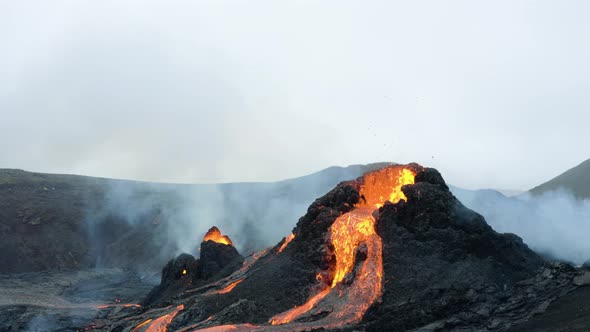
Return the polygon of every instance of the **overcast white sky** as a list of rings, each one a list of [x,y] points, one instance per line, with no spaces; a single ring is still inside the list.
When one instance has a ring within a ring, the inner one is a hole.
[[[246,1],[26,1],[0,0],[0,167],[21,168],[29,170],[172,182],[265,181],[304,175],[329,166],[382,161],[417,162],[438,168],[450,183],[468,188],[489,187],[527,190],[590,157],[590,64],[590,1],[581,1]]]

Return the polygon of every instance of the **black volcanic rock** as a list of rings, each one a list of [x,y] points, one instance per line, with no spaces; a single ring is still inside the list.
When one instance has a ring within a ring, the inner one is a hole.
[[[205,241],[201,243],[200,259],[196,260],[193,256],[185,253],[168,262],[162,271],[162,278],[160,284],[152,289],[146,298],[142,301],[142,305],[153,305],[165,302],[171,298],[178,295],[191,286],[198,286],[208,282],[213,282],[227,276],[241,267],[244,259],[232,245],[228,245],[211,241]]]
[[[475,330],[487,329],[488,324],[492,327],[508,326],[527,320],[529,314],[571,288],[572,269],[566,265],[546,266],[544,261],[514,234],[499,234],[489,227],[482,216],[462,205],[452,194],[438,171],[410,164],[417,171],[414,185],[406,185],[402,189],[408,200],[393,204],[388,202],[378,211],[376,228],[383,241],[383,258],[384,270],[382,299],[368,311],[361,326],[365,329],[375,331],[401,331],[419,328],[432,324],[428,329],[437,330],[463,326]],[[325,235],[328,229],[337,217],[349,211],[362,198],[359,193],[361,178],[355,181],[343,182],[323,197],[315,201],[297,225],[291,251],[317,269],[326,269],[332,262],[322,253],[326,250]],[[493,315],[507,299],[512,299],[512,307],[521,307],[509,318],[498,318]],[[523,300],[523,294],[535,294],[535,300]],[[527,282],[531,284],[540,283],[544,287],[526,288]],[[479,309],[479,314],[468,314],[473,307]],[[540,271],[552,276],[548,277],[539,276]]]
[[[326,269],[330,265],[325,256],[317,251],[323,251],[326,244],[325,236],[333,222],[341,215],[348,212],[353,209],[354,204],[358,203],[360,199],[358,183],[352,181],[341,183],[334,189],[322,197],[313,202],[306,213],[298,222],[294,230],[295,238],[292,242],[289,252],[300,257],[304,263],[322,269]]]
[[[502,297],[508,297],[518,281],[533,277],[543,265],[543,260],[526,246],[518,236],[511,234],[499,234],[489,227],[482,216],[466,208],[453,196],[437,171],[432,168],[416,174],[416,184],[402,187],[408,201],[395,204],[387,203],[380,209],[377,221],[377,231],[383,241],[384,270],[382,303],[375,305],[365,318],[368,330],[379,331],[383,329],[400,330],[419,328],[442,318],[466,311],[471,307],[476,307],[477,299],[483,298],[485,302],[500,303]],[[477,315],[472,319],[490,320],[494,309],[493,304],[490,308],[482,307],[483,318]]]
[[[414,183],[427,183],[439,186],[441,190],[447,191],[449,189],[441,174],[436,169],[432,168],[422,168],[415,176]]]
[[[215,276],[219,278],[225,277],[237,269],[242,265],[244,259],[232,245],[228,245],[211,241],[205,241],[201,243],[200,256],[200,279],[209,279]]]
[[[382,244],[383,271],[381,299],[374,302],[357,325],[341,327],[346,330],[389,331],[419,330],[424,331],[474,331],[503,330],[525,322],[534,315],[544,312],[553,300],[575,289],[585,275],[567,264],[546,262],[530,249],[515,234],[499,234],[486,224],[482,216],[466,208],[452,195],[442,177],[436,170],[412,164],[404,166],[388,166],[410,168],[415,174],[415,183],[401,187],[407,199],[394,203],[387,202],[373,213],[376,231]],[[329,236],[330,227],[338,217],[352,210],[370,194],[362,189],[369,176],[352,181],[343,182],[312,204],[293,230],[295,237],[283,251],[279,252],[279,245],[250,260],[251,264],[230,275],[217,262],[232,262],[230,250],[223,250],[219,243],[203,243],[196,277],[186,293],[171,299],[171,304],[184,306],[170,325],[173,330],[245,323],[257,324],[263,330],[273,330],[268,322],[271,317],[306,302],[310,296],[316,294],[322,282],[329,284],[332,278],[335,258]],[[156,318],[148,312],[143,316],[117,316],[112,318],[113,324],[104,328],[130,328],[147,319]],[[329,310],[306,316],[291,325],[280,325],[285,330],[300,330],[305,322],[316,322],[332,314]],[[357,270],[353,269],[336,288],[339,293],[329,301],[347,298],[346,290],[355,280]],[[356,265],[368,259],[367,243],[361,243],[355,250]],[[219,292],[233,282],[239,283],[232,291]],[[168,264],[174,267],[181,267],[183,261]],[[203,272],[205,256],[209,271]],[[165,275],[178,276],[172,272]],[[212,273],[213,277],[202,279]],[[249,325],[244,329],[256,328]]]
[[[177,220],[194,209],[192,198],[210,194],[211,185],[165,184],[70,175],[36,173],[13,169],[0,169],[0,273],[12,273],[105,267],[131,268],[142,272],[159,270],[179,251],[178,243],[169,240],[168,234],[179,232]],[[275,210],[291,204],[296,206],[283,214],[285,220],[296,220],[313,199],[333,188],[339,181],[353,179],[368,170],[386,165],[382,163],[344,167],[332,167],[310,175],[272,183],[231,183],[215,185],[227,206],[225,215],[239,223],[252,220],[258,228],[272,221],[264,211],[270,199]],[[240,243],[245,248],[260,249],[273,243],[273,237],[261,242],[259,234],[252,236],[242,233]],[[252,207],[247,215],[243,215],[242,206]],[[286,223],[278,228],[287,231]]]
[[[200,273],[199,261],[197,260],[191,255],[184,253],[174,259],[170,260],[162,270],[162,275],[160,284],[152,289],[145,299],[142,302],[142,306],[151,305],[162,302],[179,293],[191,285],[195,279],[199,279]]]

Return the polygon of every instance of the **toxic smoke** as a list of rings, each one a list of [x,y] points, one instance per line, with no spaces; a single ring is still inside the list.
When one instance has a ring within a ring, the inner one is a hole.
[[[551,259],[561,260],[580,265],[590,258],[590,242],[587,237],[590,232],[590,200],[578,200],[570,192],[563,190],[552,191],[537,195],[524,194],[514,197],[507,197],[496,191],[491,190],[469,191],[456,188],[452,188],[454,194],[468,207],[478,212],[484,216],[489,225],[497,231],[517,234],[535,251]]]

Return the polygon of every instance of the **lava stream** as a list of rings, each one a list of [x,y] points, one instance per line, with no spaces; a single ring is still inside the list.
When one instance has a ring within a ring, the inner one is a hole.
[[[227,286],[220,290],[218,290],[207,293],[205,294],[224,294],[232,291],[237,285],[243,281],[243,279],[240,279],[231,283]]]
[[[198,288],[186,290],[185,293],[192,293],[196,292],[203,291],[203,289],[208,289],[212,287],[217,287],[222,285],[230,280],[235,280],[235,278],[239,278],[243,279],[243,277],[256,262],[270,252],[270,248],[268,248],[255,252],[245,259],[241,268],[233,273],[229,276],[222,279],[214,283],[203,286]]]
[[[270,321],[272,325],[277,325],[284,324],[290,322],[296,318],[309,311],[320,301],[327,296],[331,288],[326,288],[313,296],[305,303],[302,305],[281,313],[272,317]]]
[[[201,329],[196,331],[293,331],[340,327],[359,322],[369,307],[381,296],[383,271],[382,250],[382,241],[375,229],[376,220],[373,216],[374,211],[383,205],[386,200],[395,203],[406,199],[401,186],[414,183],[415,171],[403,166],[392,166],[368,173],[360,179],[360,188],[359,192],[361,199],[350,212],[343,214],[334,221],[329,230],[329,237],[336,260],[331,285],[326,285],[321,277],[317,293],[311,296],[304,304],[274,316],[270,319],[271,326],[257,326],[249,324],[224,325]],[[318,315],[324,313],[329,314],[315,321],[295,322],[296,319]],[[285,247],[281,246],[279,253]]]
[[[174,318],[180,311],[184,310],[184,305],[180,304],[174,310],[165,315],[161,316],[156,319],[149,319],[140,324],[132,330],[133,332],[137,331],[148,332],[166,332],[170,323],[171,323]]]
[[[332,313],[319,321],[323,321],[321,327],[333,327],[346,325],[359,321],[367,309],[381,296],[383,271],[382,260],[382,244],[381,239],[375,230],[375,220],[372,213],[386,201],[396,202],[407,199],[401,189],[403,185],[414,183],[414,171],[401,167],[390,167],[368,173],[363,177],[360,192],[362,198],[353,210],[338,217],[331,226],[329,232],[336,259],[335,271],[330,288],[322,290],[311,297],[302,305],[274,316],[269,322],[273,325],[277,325],[289,323],[305,314],[319,313],[323,311]],[[342,299],[331,299],[331,304],[323,304],[322,301],[331,294],[331,290],[337,287],[354,268],[357,250],[362,245],[366,256],[360,267],[355,270],[356,274],[352,283],[345,292],[337,292],[336,297]],[[298,324],[303,326],[318,326],[316,321],[309,324],[303,323]]]
[[[271,325],[278,325],[288,323],[309,312],[313,313],[324,310],[333,312],[322,320],[325,328],[331,320],[338,325],[345,325],[359,320],[368,308],[381,294],[382,258],[381,241],[374,228],[375,221],[372,216],[373,208],[364,207],[356,209],[337,218],[330,229],[331,240],[334,247],[334,252],[337,258],[334,277],[331,286],[317,293],[302,305],[274,316],[271,320]],[[362,243],[365,247],[366,258],[356,271],[355,279],[346,292],[338,292],[337,297],[346,296],[346,301],[333,299],[333,310],[321,306],[312,311],[316,305],[330,294],[331,290],[337,286],[354,267],[356,250]]]
[[[295,237],[295,236],[292,232],[290,235],[285,238],[285,240],[281,246],[278,250],[278,253],[281,253],[287,246]]]

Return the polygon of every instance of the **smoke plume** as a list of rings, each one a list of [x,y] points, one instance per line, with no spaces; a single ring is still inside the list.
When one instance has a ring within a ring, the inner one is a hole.
[[[579,265],[590,259],[590,242],[587,237],[590,232],[590,200],[583,200],[577,199],[569,192],[565,190],[550,191],[539,195],[532,195],[527,193],[513,197],[507,197],[500,193],[492,190],[469,191],[457,188],[452,188],[455,195],[468,207],[478,212],[484,216],[489,225],[499,232],[505,232],[517,234],[535,251],[549,258],[567,261]]]
[[[351,166],[346,168],[334,167],[305,177],[270,183],[245,183],[202,185],[180,185],[147,183],[124,181],[111,181],[105,186],[102,198],[89,203],[85,227],[92,250],[91,257],[96,260],[95,266],[124,266],[128,264],[159,270],[166,261],[184,252],[198,256],[198,248],[205,232],[214,225],[230,237],[239,251],[244,254],[276,244],[289,233],[314,199],[323,195],[341,181],[354,179],[367,170],[367,166]]]

